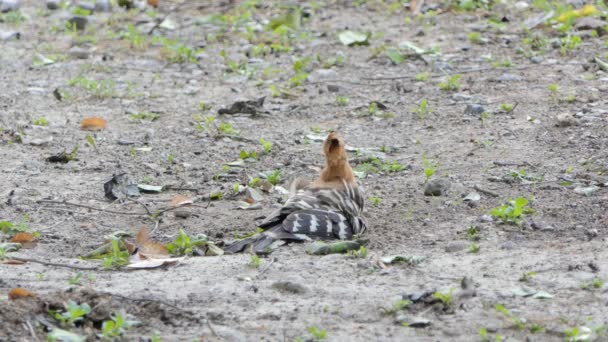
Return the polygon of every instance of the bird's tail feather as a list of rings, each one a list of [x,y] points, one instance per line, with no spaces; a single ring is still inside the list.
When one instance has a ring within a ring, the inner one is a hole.
[[[297,234],[293,234],[284,230],[280,222],[278,224],[268,229],[261,234],[251,237],[236,241],[224,248],[224,252],[230,254],[240,253],[250,249],[252,253],[260,255],[267,254],[271,252],[270,248],[273,242],[278,240],[291,241],[298,241],[298,242],[310,240],[308,237]]]

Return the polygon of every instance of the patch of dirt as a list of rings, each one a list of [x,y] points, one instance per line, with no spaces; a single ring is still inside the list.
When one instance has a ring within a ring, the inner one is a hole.
[[[158,9],[126,11],[116,6],[111,13],[94,12],[83,32],[65,29],[66,20],[80,12],[72,7],[51,11],[38,1],[22,1],[21,17],[3,14],[0,26],[2,44],[0,82],[0,221],[20,222],[41,234],[35,247],[8,254],[61,264],[95,266],[99,263],[76,259],[104,243],[106,235],[119,231],[134,233],[145,224],[156,242],[171,243],[180,228],[192,235],[205,234],[214,242],[253,232],[256,220],[285,200],[278,190],[263,191],[262,210],[240,210],[236,201],[246,197],[236,191],[277,169],[282,172],[278,185],[286,188],[296,176],[316,177],[323,163],[320,141],[329,130],[338,130],[351,148],[350,158],[357,171],[370,171],[358,179],[368,195],[365,215],[369,224],[369,256],[361,258],[343,255],[309,256],[302,245],[281,246],[256,268],[250,266],[250,255],[188,258],[177,266],[147,270],[80,270],[29,262],[23,265],[0,264],[0,294],[20,286],[38,296],[11,301],[0,296],[0,340],[45,339],[49,324],[58,325],[45,311],[71,300],[103,309],[102,315],[70,330],[93,338],[108,315],[122,312],[142,323],[126,331],[126,339],[161,337],[164,341],[200,339],[238,341],[313,340],[315,327],[331,341],[482,340],[484,330],[490,339],[559,341],[589,332],[591,339],[605,339],[608,268],[608,153],[608,76],[596,59],[607,61],[605,30],[578,25],[562,35],[554,20],[527,30],[522,28],[545,12],[525,2],[497,4],[491,9],[458,10],[441,2],[426,3],[417,17],[407,7],[386,2],[298,1],[304,19],[296,31],[267,29],[268,22],[291,12],[274,2],[161,1]],[[102,185],[123,172],[138,183],[165,186],[161,193],[143,193],[134,201],[107,201]],[[516,197],[526,197],[533,211],[518,225],[501,224],[488,213]],[[192,215],[181,219],[169,211],[160,214],[157,228],[152,214],[166,208],[177,193],[193,199]],[[450,181],[445,196],[425,197],[425,159],[437,169],[432,178]],[[368,46],[343,46],[337,36],[346,29],[370,34]],[[421,264],[379,266],[380,258],[390,255],[423,256]],[[427,51],[418,55],[402,45],[403,62],[395,65],[386,51],[407,41]],[[453,300],[449,306],[431,295],[398,310],[390,310],[399,301],[439,291]],[[105,118],[108,128],[95,132],[79,130],[82,118]],[[64,163],[50,163],[47,157],[75,151],[75,159]],[[296,293],[277,289],[275,283],[286,280],[302,285]],[[454,90],[439,89],[452,75],[461,75]],[[242,152],[257,152],[257,157],[232,167]],[[594,19],[606,22],[606,7],[598,5]],[[272,143],[271,152],[264,153],[260,138]],[[237,101],[253,101],[238,112]],[[80,272],[79,286],[68,283]],[[463,276],[471,280],[467,286],[460,286]]]

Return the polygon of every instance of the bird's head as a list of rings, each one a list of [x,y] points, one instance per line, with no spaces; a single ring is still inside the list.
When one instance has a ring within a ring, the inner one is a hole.
[[[325,155],[328,160],[333,159],[337,159],[341,157],[346,158],[345,143],[342,137],[339,136],[335,131],[331,131],[325,140],[323,149]]]
[[[337,182],[341,185],[342,180],[349,182],[353,182],[354,178],[351,167],[348,162],[348,157],[345,148],[345,143],[342,137],[337,134],[338,133],[331,131],[325,140],[323,147],[326,161],[326,166],[321,174],[321,180],[325,182]]]

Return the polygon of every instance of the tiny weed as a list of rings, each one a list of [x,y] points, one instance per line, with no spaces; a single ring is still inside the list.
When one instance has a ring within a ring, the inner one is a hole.
[[[327,336],[327,332],[326,330],[322,330],[316,327],[308,327],[307,330],[311,335],[314,341],[321,341],[325,340]]]
[[[422,99],[419,104],[418,108],[414,109],[414,113],[421,119],[423,119],[427,117],[430,112],[431,114],[431,112],[428,107],[428,103],[427,99]]]
[[[500,106],[500,107],[503,112],[510,113],[514,110],[514,105],[505,103],[502,103]]]
[[[495,308],[507,318],[515,325],[517,329],[521,329],[525,328],[525,321],[520,318],[512,313],[501,304],[496,304]]]
[[[42,126],[48,126],[49,122],[46,118],[42,117],[40,117],[33,120],[32,119],[32,123],[33,125]]]
[[[470,226],[466,231],[466,235],[469,240],[474,241],[480,241],[479,230],[476,226]]]
[[[197,247],[201,247],[208,244],[208,240],[206,236],[201,236],[191,237],[185,232],[181,229],[179,229],[178,234],[172,242],[166,245],[166,247],[170,254],[176,256],[193,255],[194,251]]]
[[[480,250],[480,246],[477,244],[473,243],[469,245],[468,249],[468,253],[478,253]]]
[[[68,279],[68,284],[71,285],[78,286],[82,285],[81,278],[82,280],[82,273],[78,272],[78,273],[74,275]]]
[[[345,96],[337,96],[336,99],[336,104],[339,106],[347,106],[349,102],[349,98]]]
[[[257,159],[258,157],[257,152],[255,151],[247,152],[249,151],[241,150],[239,154],[239,158],[244,160],[247,159],[251,158],[252,159]]]
[[[348,253],[348,255],[356,258],[367,258],[369,252],[367,248],[365,246],[361,246],[358,250],[350,250]]]
[[[527,198],[519,197],[514,200],[510,199],[507,202],[507,203],[495,208],[490,211],[490,215],[494,218],[501,220],[503,223],[519,225],[521,222],[521,218],[529,214],[534,213],[534,210],[530,208],[526,208],[529,202]]]
[[[118,268],[127,265],[128,263],[129,252],[125,248],[125,250],[121,249],[121,244],[123,244],[121,240],[117,239],[112,239],[111,244],[111,249],[109,253],[104,257],[102,263],[103,267],[108,269],[113,268]]]
[[[240,133],[239,132],[235,130],[231,123],[227,122],[222,122],[218,127],[218,131],[226,135],[237,135]]]
[[[124,315],[119,313],[112,316],[110,320],[107,320],[102,323],[102,337],[107,340],[114,341],[125,333],[127,329],[139,323],[140,322],[125,320]]]
[[[262,259],[259,256],[255,255],[251,255],[250,258],[249,266],[253,268],[258,268],[260,267],[262,263]]]
[[[272,148],[273,144],[261,137],[259,141],[262,146],[264,154],[269,154],[272,150]]]
[[[447,78],[447,80],[438,84],[438,86],[440,90],[449,91],[458,91],[461,87],[461,83],[460,85],[459,81],[462,76],[463,75],[457,74]]]
[[[425,183],[429,181],[429,180],[436,172],[437,166],[438,168],[438,163],[427,159],[425,155],[424,154],[422,157],[423,164],[423,168],[425,179]]]
[[[377,208],[381,202],[381,197],[373,197],[369,196],[368,199],[372,206],[376,206]]]
[[[472,32],[467,35],[468,40],[473,44],[478,44],[482,43],[481,36],[482,35],[478,32]]]
[[[424,73],[420,73],[416,75],[415,76],[415,80],[420,82],[424,82],[428,80],[430,76],[430,73],[426,72],[422,72]]]
[[[91,307],[86,303],[80,304],[80,305],[70,299],[65,305],[64,303],[65,311],[61,312],[58,310],[49,310],[49,314],[55,319],[60,322],[61,326],[73,326],[77,322],[83,320],[85,316],[91,312]]]
[[[432,294],[433,298],[438,299],[444,306],[448,308],[452,306],[453,304],[453,298],[454,288],[450,288],[447,292],[440,292],[438,291]]]
[[[147,112],[142,112],[135,114],[131,114],[130,117],[132,120],[147,121],[154,121],[161,117],[160,116],[160,115],[155,113]]]
[[[537,273],[533,271],[528,272],[524,273],[523,273],[518,280],[521,282],[525,282],[529,281],[533,277],[537,275]]]
[[[279,170],[275,170],[273,171],[267,175],[267,181],[273,185],[277,185],[280,181],[281,177],[281,171]]]

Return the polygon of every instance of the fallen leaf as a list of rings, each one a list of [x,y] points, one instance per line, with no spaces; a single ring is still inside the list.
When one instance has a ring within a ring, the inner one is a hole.
[[[9,291],[8,295],[9,299],[14,300],[21,298],[30,297],[35,297],[35,295],[31,292],[25,289],[21,288],[13,288]]]
[[[86,118],[82,120],[80,126],[81,130],[94,131],[99,131],[104,129],[107,127],[107,123],[104,119],[97,117],[89,117],[91,118]]]
[[[183,260],[185,257],[181,257],[177,258],[154,259],[148,259],[130,264],[125,267],[135,269],[146,269],[155,268],[163,266],[169,266],[174,265]]]
[[[169,253],[167,249],[163,244],[155,242],[147,242],[138,247],[139,249],[140,259],[162,259],[168,257]]]
[[[150,240],[149,233],[149,229],[145,226],[143,226],[138,232],[136,236],[136,244],[138,245],[142,245]]]
[[[178,207],[194,203],[192,199],[180,194],[178,194],[174,196],[170,202],[170,206],[173,207]]]
[[[53,329],[48,335],[48,340],[52,341],[73,342],[82,342],[86,341],[86,337],[78,335],[69,331],[57,328],[53,328]]]
[[[157,8],[159,3],[159,0],[147,0],[147,4],[153,7]]]
[[[24,244],[25,243],[32,242],[34,239],[34,235],[28,232],[17,232],[10,240],[11,243],[20,243]]]
[[[2,264],[13,265],[22,265],[26,263],[26,262],[19,260],[10,259],[6,259],[4,260],[0,260],[1,265]]]
[[[144,184],[137,184],[138,189],[144,192],[154,193],[158,193],[162,192],[164,188],[163,186],[159,186]]]
[[[370,34],[362,33],[348,30],[341,32],[338,36],[338,38],[342,44],[347,46],[362,45],[369,45],[368,39]]]

